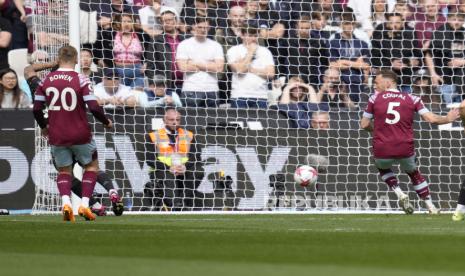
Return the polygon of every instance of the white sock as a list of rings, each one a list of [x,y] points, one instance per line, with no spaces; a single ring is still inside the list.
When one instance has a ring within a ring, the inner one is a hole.
[[[90,207],[89,206],[89,198],[87,197],[82,197],[81,203],[81,207],[82,206],[86,208]]]
[[[393,192],[394,191],[398,198],[405,196],[405,194],[401,189],[399,186],[397,186],[393,188]]]
[[[67,205],[72,206],[70,198],[71,197],[67,195],[63,195],[62,198],[62,206],[63,206]]]
[[[436,208],[433,203],[431,197],[432,196],[429,196],[425,198],[424,201],[425,203],[429,209],[434,208]]]
[[[459,204],[457,204],[456,211],[456,212],[465,213],[465,205]]]
[[[92,208],[97,209],[99,209],[103,206],[98,202],[97,202],[93,204],[92,207]]]

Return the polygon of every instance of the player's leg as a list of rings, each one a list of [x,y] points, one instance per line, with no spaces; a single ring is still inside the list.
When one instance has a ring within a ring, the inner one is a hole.
[[[96,146],[94,141],[92,139],[91,143],[80,145],[76,145],[71,147],[74,155],[79,164],[83,164],[84,171],[81,184],[82,188],[82,192],[81,205],[78,212],[80,216],[84,217],[87,220],[95,220],[95,216],[89,207],[89,202],[94,190],[97,179],[97,174],[99,170],[98,162],[98,158]]]
[[[81,182],[80,180],[73,176],[71,190],[74,194],[80,198],[82,197],[82,191]]]
[[[99,171],[97,175],[97,182],[99,183],[108,191],[111,203],[112,203],[112,208],[115,215],[118,216],[122,215],[122,214],[124,210],[124,205],[121,198],[118,193],[117,189],[114,186],[111,178],[103,171]]]
[[[71,199],[72,173],[72,163],[73,163],[71,151],[65,147],[53,146],[52,144],[51,148],[51,152],[53,160],[58,172],[57,183],[57,187],[59,191],[60,195],[62,199],[62,209],[63,217],[64,221],[69,221],[74,222],[75,220],[73,213]]]
[[[392,165],[397,160],[393,159],[375,159],[375,164],[379,172],[382,179],[396,195],[398,197],[399,205],[406,214],[411,214],[415,211],[409,201],[408,195],[403,192],[399,185],[397,178],[392,170]]]
[[[462,183],[461,189],[460,190],[458,199],[457,204],[457,206],[452,218],[455,221],[459,221],[464,220],[465,214],[465,179]]]
[[[415,160],[417,158],[414,156],[410,156],[412,157],[401,159],[400,162],[400,166],[403,171],[405,171],[410,178],[414,189],[417,194],[424,202],[427,208],[431,214],[439,214],[439,209],[434,206],[430,193],[429,189],[429,185],[426,179],[425,179],[417,168]]]
[[[93,195],[89,200],[89,206],[91,206],[91,210],[98,216],[102,216],[106,215],[105,208],[105,206],[100,203]],[[82,199],[82,185],[80,180],[73,176],[71,191],[77,196]],[[79,165],[79,166],[83,167],[80,165]],[[98,178],[97,181],[98,183]]]
[[[84,172],[82,180],[82,192],[81,205],[79,208],[79,215],[83,217],[87,220],[95,220],[95,216],[89,207],[90,198],[91,198],[94,190],[97,178],[98,164],[98,160],[96,159],[84,166],[85,171]]]

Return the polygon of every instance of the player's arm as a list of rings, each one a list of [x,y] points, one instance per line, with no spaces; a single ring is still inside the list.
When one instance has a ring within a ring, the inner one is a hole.
[[[106,128],[111,128],[112,126],[112,121],[107,118],[104,113],[104,111],[102,107],[97,101],[94,95],[88,95],[84,97],[84,99],[89,109],[89,110],[97,120],[101,122]],[[93,96],[94,98],[90,97]]]
[[[372,123],[371,118],[366,117],[362,117],[362,120],[361,118],[360,124],[361,128],[367,131],[371,132],[373,131],[373,127]]]
[[[362,118],[360,122],[360,127],[365,130],[371,132],[374,130],[373,123],[372,125],[372,120],[374,116],[374,104],[376,95],[372,95],[369,99],[367,107],[362,116]]]
[[[45,95],[42,90],[42,87],[39,85],[35,94],[36,94],[34,100],[33,111],[34,117],[37,123],[42,130],[42,132],[45,136],[47,133],[47,121],[45,118],[43,110],[45,109],[46,105],[46,100]]]
[[[455,108],[450,110],[446,116],[444,116],[438,115],[432,112],[428,112],[421,115],[423,119],[424,120],[432,124],[442,125],[443,124],[451,123],[456,120],[460,117],[460,114],[459,109]]]
[[[112,122],[106,116],[102,107],[97,100],[97,98],[92,92],[92,86],[88,78],[83,75],[80,75],[80,83],[82,96],[85,103],[86,103],[89,110],[97,120],[101,122],[104,126],[106,128],[112,128]]]
[[[31,90],[33,99],[34,99],[36,90],[39,86],[41,81],[37,74],[37,72],[49,69],[53,69],[52,70],[58,66],[58,62],[48,62],[50,63],[45,63],[35,64],[29,65],[24,68],[24,76]]]

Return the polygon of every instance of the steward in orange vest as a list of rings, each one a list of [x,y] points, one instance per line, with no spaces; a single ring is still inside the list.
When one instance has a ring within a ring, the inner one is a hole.
[[[174,139],[176,141],[171,141],[167,131],[165,128],[149,133],[150,141],[154,144],[155,152],[157,156],[157,160],[169,167],[173,165],[185,165],[189,159],[188,156],[190,149],[191,143],[193,139],[193,133],[189,131],[182,128],[178,128],[177,135]]]
[[[164,128],[159,130],[150,132],[146,135],[145,148],[145,159],[150,168],[150,177],[151,181],[145,185],[143,202],[144,210],[171,210],[175,211],[190,210],[194,207],[195,191],[203,177],[203,170],[201,163],[200,151],[196,143],[192,132],[182,128],[178,128],[175,132],[167,128]]]

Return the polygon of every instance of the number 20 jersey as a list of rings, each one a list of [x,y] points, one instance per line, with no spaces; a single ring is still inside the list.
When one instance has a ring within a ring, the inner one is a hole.
[[[87,77],[74,71],[60,68],[56,71],[49,73],[42,82],[36,92],[35,101],[44,101],[48,107],[49,144],[57,146],[68,146],[85,144],[92,141],[91,130],[88,122],[85,101],[96,100],[92,92],[91,84]]]
[[[369,98],[368,104],[363,116],[374,120],[373,143],[373,154],[375,158],[385,159],[410,157],[415,154],[414,142],[413,124],[415,113],[422,115],[430,111],[424,105],[421,98],[407,93],[402,93],[397,90],[390,90],[376,93]]]

